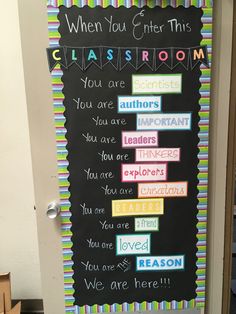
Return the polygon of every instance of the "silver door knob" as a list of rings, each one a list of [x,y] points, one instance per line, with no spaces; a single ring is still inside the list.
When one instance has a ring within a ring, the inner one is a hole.
[[[60,206],[57,202],[53,201],[55,202],[51,202],[48,206],[47,211],[46,213],[48,218],[50,219],[54,219],[59,215],[60,211]]]

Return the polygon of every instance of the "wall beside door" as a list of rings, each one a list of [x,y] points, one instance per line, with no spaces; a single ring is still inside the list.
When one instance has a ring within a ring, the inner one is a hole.
[[[0,21],[1,37],[0,64],[1,71],[0,80],[1,101],[0,104],[1,111],[0,118],[0,159],[1,179],[0,188],[1,194],[0,217],[0,272],[11,272],[12,280],[12,294],[14,299],[41,299],[41,294],[40,273],[38,251],[38,247],[35,212],[34,207],[34,196],[32,171],[27,113],[22,56],[21,48],[18,9],[17,0],[4,1],[1,6],[2,12]]]

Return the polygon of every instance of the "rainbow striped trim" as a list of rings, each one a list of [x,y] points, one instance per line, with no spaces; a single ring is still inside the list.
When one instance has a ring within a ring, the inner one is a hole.
[[[159,6],[163,8],[169,5],[173,7],[183,6],[186,7],[192,6],[204,8],[211,8],[213,5],[213,0],[48,0],[47,5],[52,7],[57,8],[62,5],[67,6],[65,7],[70,7],[74,5],[79,7],[83,7],[87,5],[92,8],[99,5],[105,8],[110,5],[114,7],[124,6],[128,8],[132,6],[142,7],[146,5],[149,7]]]
[[[198,231],[197,238],[198,239],[197,246],[197,273],[196,271],[197,278],[196,282],[197,286],[196,293],[197,291],[196,304],[196,308],[204,307],[205,303],[205,291],[206,269],[206,255],[207,225],[207,209],[208,187],[208,149],[209,127],[210,96],[211,63],[212,56],[212,7],[202,9],[204,13],[202,19],[203,26],[201,32],[203,37],[201,43],[203,45],[207,45],[208,49],[209,63],[210,67],[208,69],[203,63],[201,66],[201,71],[200,84],[201,82],[200,93],[201,97],[199,101],[200,109],[199,113],[200,119],[198,124],[199,126],[199,134],[198,132],[199,141],[198,145],[199,151],[198,157],[199,161],[198,166],[199,171],[198,176],[199,183],[198,184],[198,204],[197,206],[198,212],[197,216],[198,220],[197,227]]]
[[[65,312],[69,314],[81,314],[119,312],[154,311],[161,310],[172,310],[196,308],[201,308],[205,306],[206,253],[207,202],[208,190],[208,147],[209,125],[210,95],[210,85],[211,69],[202,64],[200,82],[201,82],[200,93],[201,97],[199,103],[200,107],[199,116],[200,116],[199,125],[200,130],[198,134],[199,140],[198,146],[199,150],[198,179],[198,212],[197,216],[198,220],[197,227],[198,231],[197,238],[197,264],[196,281],[197,287],[196,291],[197,295],[196,299],[188,301],[154,302],[144,302],[140,303],[134,302],[130,304],[126,303],[121,304],[84,306],[80,307],[74,304],[73,274],[72,247],[71,236],[72,236],[70,219],[71,215],[69,197],[70,197],[68,176],[69,178],[66,143],[67,143],[65,136],[66,133],[63,101],[64,101],[62,76],[63,74],[58,64],[51,73],[52,77],[53,99],[56,134],[59,186],[61,206],[61,214],[62,236],[64,267]],[[182,5],[187,8],[192,5],[203,9],[202,24],[203,22],[201,45],[207,45],[210,65],[211,65],[212,45],[212,11],[213,1],[209,0],[153,0],[155,1],[144,0],[48,0],[48,24],[50,47],[54,47],[59,45],[60,35],[58,31],[59,23],[57,16],[59,12],[59,6],[64,5],[68,7],[75,5],[82,7],[86,5],[93,7],[100,5],[105,8],[110,5],[117,7],[123,5],[127,7],[134,5],[141,8],[145,5],[151,7],[157,6],[164,7],[170,4],[173,8]]]

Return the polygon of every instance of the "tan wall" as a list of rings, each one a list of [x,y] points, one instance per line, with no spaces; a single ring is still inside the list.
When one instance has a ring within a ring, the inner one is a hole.
[[[0,192],[1,196],[0,215],[0,272],[6,272],[10,271],[12,275],[12,286],[13,298],[25,299],[36,298],[41,298],[40,271],[39,265],[38,248],[36,225],[36,220],[34,208],[34,197],[32,171],[26,101],[20,38],[19,23],[17,0],[4,1],[1,11],[0,25],[1,33],[0,66],[0,91],[1,95],[0,106],[0,167],[1,171]]]
[[[44,301],[44,314],[60,314],[64,313],[64,280],[62,254],[60,219],[51,220],[47,218],[45,214],[47,206],[51,201],[59,199],[56,153],[56,143],[54,123],[51,75],[48,69],[46,50],[49,44],[48,36],[47,13],[46,2],[37,0],[18,0],[24,68],[29,121],[32,156],[35,193],[35,200],[37,208],[37,225],[39,241],[39,252],[41,271],[42,289],[42,293]],[[35,75],[34,68],[37,63],[37,75]]]
[[[211,101],[210,131],[209,186],[209,200],[208,223],[208,246],[207,250],[208,254],[207,271],[207,295],[208,309],[207,313],[212,314],[221,314],[222,306],[223,272],[224,250],[225,207],[226,175],[227,156],[228,134],[228,118],[230,110],[229,106],[230,96],[230,85],[231,65],[232,43],[233,7],[233,0],[222,0],[220,1],[215,1],[214,16],[213,57],[213,61]]]

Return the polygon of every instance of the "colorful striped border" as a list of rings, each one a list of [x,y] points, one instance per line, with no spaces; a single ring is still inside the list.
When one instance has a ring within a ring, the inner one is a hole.
[[[211,8],[213,5],[213,0],[48,0],[46,5],[56,8],[62,5],[67,6],[65,7],[70,7],[74,5],[81,7],[87,5],[92,8],[99,5],[104,8],[110,5],[114,7],[124,6],[128,8],[132,6],[142,7],[146,5],[151,8],[157,6],[159,6],[163,8],[169,5],[173,7],[183,6],[186,7],[192,6],[204,8]]]
[[[67,143],[65,136],[66,133],[64,111],[65,109],[63,104],[64,96],[62,92],[63,84],[61,80],[63,73],[58,64],[51,74],[52,76],[53,99],[56,134],[58,168],[61,209],[62,236],[64,267],[65,312],[69,314],[82,314],[96,313],[149,311],[200,308],[205,306],[206,253],[207,204],[208,188],[208,147],[209,125],[210,95],[210,85],[211,69],[202,64],[200,82],[201,82],[200,93],[201,97],[199,101],[200,109],[199,114],[200,118],[199,123],[199,142],[198,144],[199,152],[198,156],[199,160],[198,168],[199,172],[198,177],[198,212],[197,216],[198,220],[197,227],[198,231],[197,238],[197,264],[196,281],[197,287],[196,291],[197,295],[196,299],[190,301],[152,302],[113,304],[86,306],[81,307],[74,305],[73,270],[71,233],[71,216],[69,199],[70,195],[69,191],[67,151],[66,147]],[[141,7],[145,5],[151,7],[158,6],[165,7],[170,4],[173,8],[181,5],[188,7],[192,5],[203,9],[202,24],[203,22],[201,45],[207,45],[210,65],[211,65],[212,47],[212,11],[213,1],[209,0],[157,0],[153,1],[145,0],[60,0],[48,0],[48,24],[50,47],[54,47],[59,45],[60,35],[58,31],[59,23],[57,16],[59,12],[59,6],[64,5],[68,7],[75,5],[82,7],[85,5],[92,7],[99,5],[106,7],[109,5],[116,7],[123,5],[127,7],[134,5]]]
[[[199,171],[198,176],[199,183],[198,184],[198,204],[197,206],[198,212],[197,216],[198,220],[197,227],[198,231],[197,238],[198,239],[197,246],[197,273],[196,271],[197,278],[196,282],[197,286],[196,293],[197,291],[196,303],[196,307],[200,308],[205,306],[205,297],[206,289],[205,285],[206,275],[206,251],[207,229],[207,209],[208,187],[208,149],[209,127],[210,97],[211,68],[212,52],[212,7],[202,9],[204,13],[202,19],[203,26],[201,32],[203,37],[201,43],[203,45],[207,45],[208,49],[209,63],[210,67],[208,69],[203,63],[201,66],[201,75],[200,80],[201,86],[199,91],[201,96],[199,101],[200,109],[199,114],[200,118],[199,123],[199,134],[198,132],[199,141],[198,145],[199,151],[198,157],[199,161],[198,168]]]

